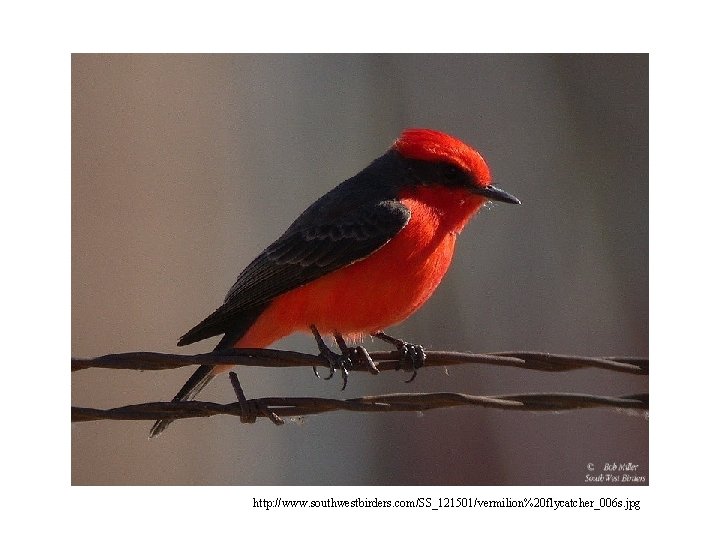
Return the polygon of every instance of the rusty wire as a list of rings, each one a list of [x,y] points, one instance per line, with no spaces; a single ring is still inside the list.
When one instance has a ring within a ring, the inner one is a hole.
[[[254,423],[258,417],[266,417],[278,426],[283,423],[282,417],[299,417],[336,411],[371,412],[413,411],[418,412],[434,409],[463,406],[473,406],[520,411],[561,411],[590,408],[609,408],[631,412],[647,412],[649,405],[649,394],[645,393],[615,397],[572,393],[538,393],[480,396],[458,393],[401,393],[353,398],[344,400],[309,397],[270,397],[247,400],[235,373],[230,372],[230,377],[238,402],[226,404],[196,401],[178,402],[152,402],[107,409],[71,407],[72,423],[99,420],[148,420],[205,417],[221,414],[237,416],[245,423]],[[322,365],[326,361],[314,354],[269,349],[235,349],[223,351],[192,355],[171,354],[150,352],[134,352],[106,355],[91,359],[71,358],[71,371],[93,368],[152,370],[172,369],[194,365],[233,365],[275,367],[304,367]],[[426,351],[425,367],[470,364],[505,366],[534,370],[556,372],[595,368],[637,375],[648,375],[648,359],[635,357],[589,357],[521,351],[480,354],[439,351]],[[399,352],[372,352],[372,357],[379,372],[402,368]],[[349,366],[349,370],[369,370],[366,364],[357,363]]]
[[[193,365],[235,365],[269,367],[309,367],[324,365],[326,361],[313,354],[271,349],[235,349],[217,352],[189,355],[149,352],[132,352],[106,355],[91,359],[71,358],[71,371],[93,368],[151,370],[171,369]],[[479,364],[514,367],[533,370],[559,372],[590,368],[609,370],[638,375],[648,375],[648,359],[637,357],[594,357],[552,354],[548,353],[523,351],[489,353],[485,354],[441,351],[426,351],[425,367],[450,366],[468,364]],[[380,371],[397,370],[400,366],[400,354],[396,351],[370,353]],[[357,371],[367,371],[367,365],[355,364],[348,369]]]
[[[459,393],[405,393],[362,397],[343,400],[311,397],[271,397],[245,400],[227,404],[197,401],[177,402],[156,402],[131,405],[103,410],[91,408],[72,407],[71,417],[73,422],[82,422],[96,420],[146,420],[206,417],[220,414],[238,416],[244,422],[253,424],[258,416],[268,417],[276,424],[283,424],[281,417],[299,417],[336,411],[373,412],[413,411],[418,412],[434,409],[462,406],[475,406],[520,411],[558,411],[591,408],[608,408],[647,411],[649,402],[649,394],[638,394],[616,397],[566,393],[498,395],[494,396],[477,396]]]

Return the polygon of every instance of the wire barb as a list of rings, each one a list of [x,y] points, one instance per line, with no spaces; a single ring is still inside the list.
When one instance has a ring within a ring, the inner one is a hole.
[[[236,373],[230,371],[229,377],[237,398],[240,411],[240,419],[242,423],[255,423],[259,414],[268,418],[276,425],[281,425],[285,422],[266,407],[259,405],[258,400],[247,400]]]

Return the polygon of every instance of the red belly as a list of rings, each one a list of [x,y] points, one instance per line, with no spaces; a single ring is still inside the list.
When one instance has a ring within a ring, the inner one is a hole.
[[[374,333],[404,320],[426,302],[439,284],[450,265],[455,245],[455,234],[443,227],[438,216],[423,205],[414,201],[402,201],[411,208],[412,217],[407,226],[393,239],[367,258],[333,272],[297,289],[288,292],[275,299],[243,337],[236,343],[236,347],[264,347],[295,331],[307,331],[311,324],[315,324],[321,333],[339,332],[346,335]]]

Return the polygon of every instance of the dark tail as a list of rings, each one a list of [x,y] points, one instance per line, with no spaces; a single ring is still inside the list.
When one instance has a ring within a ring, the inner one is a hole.
[[[210,381],[213,377],[212,371],[215,366],[209,365],[201,365],[187,381],[173,399],[172,402],[176,402],[192,400]],[[156,421],[150,431],[149,438],[153,438],[161,434],[173,421],[172,419],[163,419]]]
[[[235,327],[230,331],[226,330],[223,337],[213,351],[219,351],[230,348],[246,333],[268,304],[263,304],[251,310],[248,310],[245,315],[236,322]],[[194,399],[197,394],[211,381],[214,376],[212,373],[214,366],[210,365],[201,365],[187,381],[173,399],[172,402],[188,401]],[[161,434],[174,420],[170,419],[156,420],[150,432],[149,438],[153,438]],[[184,341],[189,333],[181,339],[179,346],[192,341]],[[210,336],[205,336],[198,339],[203,339]],[[222,330],[213,334],[222,333]]]

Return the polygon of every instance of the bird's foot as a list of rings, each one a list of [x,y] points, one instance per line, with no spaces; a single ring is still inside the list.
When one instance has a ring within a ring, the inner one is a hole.
[[[370,372],[373,374],[378,374],[379,370],[375,364],[367,350],[363,346],[349,347],[346,343],[342,335],[336,332],[334,335],[335,340],[343,355],[350,359],[351,364],[365,364]]]
[[[330,370],[329,375],[323,379],[328,380],[334,376],[336,370],[340,369],[343,379],[343,385],[342,389],[346,388],[349,369],[351,366],[351,358],[334,352],[326,345],[315,325],[311,325],[310,328],[316,340],[319,350],[319,358],[325,360]],[[316,377],[320,378],[317,367],[313,365],[313,371]]]
[[[379,371],[365,348],[361,346],[353,347],[349,347],[340,333],[334,333],[335,339],[342,354],[334,353],[325,343],[315,325],[311,325],[310,328],[316,340],[319,350],[319,357],[326,361],[330,370],[329,375],[323,379],[328,380],[333,377],[336,370],[340,370],[343,380],[342,391],[346,388],[349,376],[349,371],[356,365],[364,364],[368,366],[368,370],[375,374],[379,373]],[[316,367],[312,367],[316,377],[320,378]]]
[[[409,343],[405,341],[388,335],[383,332],[378,332],[372,335],[395,346],[400,354],[399,368],[412,373],[411,378],[405,382],[410,384],[416,377],[419,369],[425,365],[426,354],[422,346]]]

